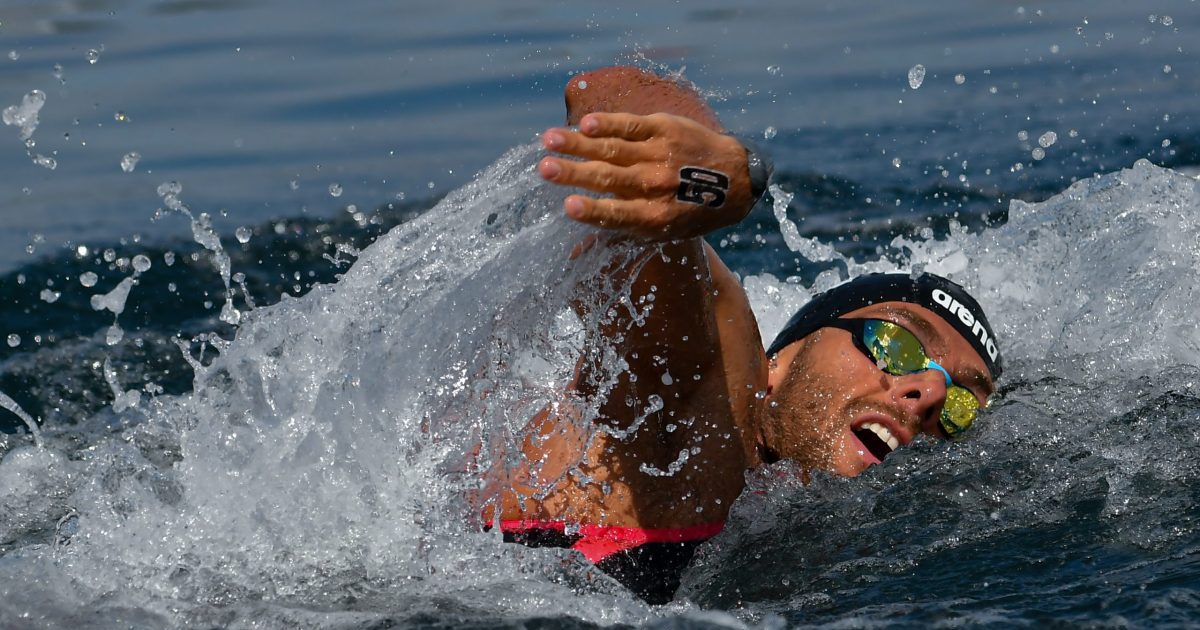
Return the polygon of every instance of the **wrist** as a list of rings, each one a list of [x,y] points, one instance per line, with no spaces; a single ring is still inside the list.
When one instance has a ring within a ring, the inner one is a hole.
[[[765,193],[768,187],[770,179],[773,173],[773,163],[769,156],[761,150],[758,144],[743,136],[733,135],[734,139],[738,141],[746,153],[751,199],[751,206],[755,205]]]

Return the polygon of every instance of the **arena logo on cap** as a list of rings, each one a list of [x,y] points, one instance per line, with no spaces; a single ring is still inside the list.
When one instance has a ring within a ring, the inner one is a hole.
[[[974,336],[978,337],[981,345],[986,351],[990,359],[995,361],[998,354],[998,349],[993,338],[975,315],[968,308],[941,289],[934,289],[931,294],[933,301],[957,317],[971,332]]]

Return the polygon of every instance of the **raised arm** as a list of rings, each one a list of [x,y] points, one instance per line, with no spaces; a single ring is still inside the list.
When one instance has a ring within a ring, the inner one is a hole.
[[[742,220],[754,202],[746,149],[735,139],[723,133],[713,114],[693,90],[635,69],[610,69],[577,77],[567,89],[569,122],[578,121],[578,129],[554,128],[542,135],[545,147],[562,156],[546,157],[538,166],[544,179],[591,192],[568,196],[563,207],[569,217],[643,244],[633,260],[606,270],[614,278],[629,283],[632,304],[653,305],[638,318],[621,308],[594,330],[588,347],[611,351],[582,358],[574,387],[577,393],[599,405],[600,438],[589,440],[562,417],[572,409],[548,410],[534,422],[524,455],[540,464],[542,480],[566,474],[559,486],[535,502],[505,502],[505,514],[646,527],[677,527],[723,519],[725,509],[741,489],[746,456],[737,434],[745,407],[753,403],[753,386],[764,367],[756,328],[739,284],[699,236]],[[595,388],[614,364],[627,366],[605,392]],[[600,303],[583,303],[581,309],[602,308]]]

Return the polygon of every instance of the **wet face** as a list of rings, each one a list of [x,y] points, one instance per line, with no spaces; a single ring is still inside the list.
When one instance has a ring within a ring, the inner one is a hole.
[[[922,434],[944,438],[938,422],[946,394],[945,377],[937,369],[898,376],[885,372],[855,345],[851,332],[835,328],[823,328],[783,349],[771,363],[766,409],[759,435],[760,444],[776,457],[795,460],[806,470],[824,470],[853,477]],[[924,307],[897,301],[868,306],[842,316],[849,318],[874,318],[893,322],[912,332],[921,342],[929,356],[948,371],[954,383],[971,391],[983,404],[994,389],[985,362],[953,327]]]

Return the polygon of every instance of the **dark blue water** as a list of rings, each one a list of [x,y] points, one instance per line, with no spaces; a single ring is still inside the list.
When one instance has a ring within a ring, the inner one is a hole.
[[[548,7],[536,2],[460,8],[443,4],[231,2],[10,3],[0,16],[0,106],[16,105],[35,88],[47,96],[27,147],[11,125],[0,133],[0,390],[38,420],[50,455],[34,450],[23,420],[0,409],[0,619],[12,624],[134,627],[292,625],[323,627],[590,625],[1191,625],[1198,615],[1197,467],[1200,337],[1190,324],[1200,231],[1194,176],[1200,171],[1200,64],[1191,44],[1200,25],[1197,3],[865,3],[800,6],[779,2]],[[439,206],[440,198],[562,117],[561,88],[573,73],[617,62],[682,73],[700,87],[731,130],[758,138],[776,160],[778,189],[742,223],[709,239],[744,278],[767,338],[810,289],[871,268],[927,266],[972,286],[997,320],[1012,364],[984,430],[959,445],[918,444],[857,480],[819,478],[807,487],[760,478],[765,493],[744,496],[726,533],[702,550],[675,605],[651,610],[564,556],[512,548],[416,514],[455,514],[461,480],[445,452],[421,440],[421,416],[495,418],[456,437],[469,441],[523,417],[549,385],[536,361],[516,371],[530,394],[464,403],[452,385],[471,361],[496,384],[507,381],[479,356],[540,357],[550,366],[569,365],[569,352],[528,341],[554,324],[554,290],[530,302],[527,287],[562,279],[548,257],[528,257],[578,229],[554,220],[555,192],[533,188],[524,153]],[[172,199],[209,216],[222,248],[203,247]],[[119,314],[92,305],[128,278],[136,278]],[[455,335],[444,358],[410,344]],[[491,322],[488,313],[520,313],[526,329]],[[778,216],[795,225],[803,242],[785,239]],[[142,156],[127,173],[120,163],[132,151]],[[909,73],[919,63],[926,73],[915,89]]]

